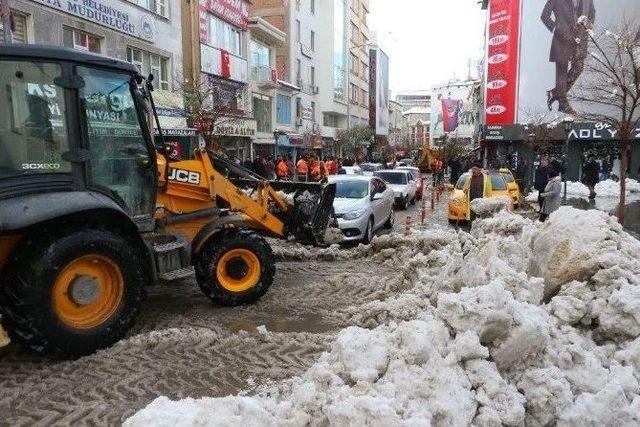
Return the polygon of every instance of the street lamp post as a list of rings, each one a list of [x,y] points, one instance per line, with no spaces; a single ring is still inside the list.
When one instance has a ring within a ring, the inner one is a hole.
[[[573,128],[574,120],[572,117],[567,117],[562,120],[563,128],[565,132],[566,136],[564,150],[564,162],[563,166],[562,177],[564,184],[563,206],[567,204],[567,168],[568,164],[569,144],[570,135]]]

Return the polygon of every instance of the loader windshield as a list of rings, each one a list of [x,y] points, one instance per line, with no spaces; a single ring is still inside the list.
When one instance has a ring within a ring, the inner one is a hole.
[[[53,63],[13,60],[0,60],[0,179],[9,177],[34,174],[71,172],[71,164],[62,159],[62,154],[69,151],[66,121],[66,107],[63,95],[63,89],[54,83],[55,78],[62,74],[61,65]]]

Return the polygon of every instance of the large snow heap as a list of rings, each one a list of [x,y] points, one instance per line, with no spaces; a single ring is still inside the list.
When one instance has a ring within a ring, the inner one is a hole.
[[[389,299],[351,308],[352,325],[338,333],[331,348],[304,375],[262,389],[257,395],[172,401],[162,396],[125,422],[126,426],[220,425],[273,426],[331,425],[480,426],[519,425],[639,425],[640,417],[640,244],[606,213],[562,207],[544,225],[504,211],[475,222],[470,233],[431,230],[404,237],[396,235],[377,238],[371,246],[347,251],[346,257],[377,257],[382,261],[405,262],[402,290]]]

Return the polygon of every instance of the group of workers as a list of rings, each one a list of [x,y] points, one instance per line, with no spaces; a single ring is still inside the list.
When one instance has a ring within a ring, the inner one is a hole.
[[[329,157],[325,162],[314,154],[301,156],[297,161],[294,167],[290,158],[286,159],[281,155],[276,164],[276,178],[279,180],[295,180],[303,182],[319,182],[325,180],[330,175],[340,174],[344,172],[342,162],[340,158]]]

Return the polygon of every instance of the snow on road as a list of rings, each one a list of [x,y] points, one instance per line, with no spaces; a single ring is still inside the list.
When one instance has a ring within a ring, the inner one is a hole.
[[[427,230],[404,237],[397,235],[380,236],[371,246],[341,252],[333,248],[294,255],[299,258],[330,259],[348,262],[367,259],[375,264],[397,269],[397,277],[370,274],[366,280],[383,291],[373,299],[329,310],[346,327],[330,338],[328,349],[307,371],[291,378],[263,385],[250,395],[178,400],[160,397],[125,422],[125,426],[222,425],[273,426],[330,425],[501,425],[638,425],[640,415],[640,243],[629,235],[606,213],[562,207],[545,225],[505,212],[476,221],[470,233],[450,230]],[[333,277],[330,281],[346,288],[359,283],[359,279]],[[278,336],[267,329],[262,336]]]

